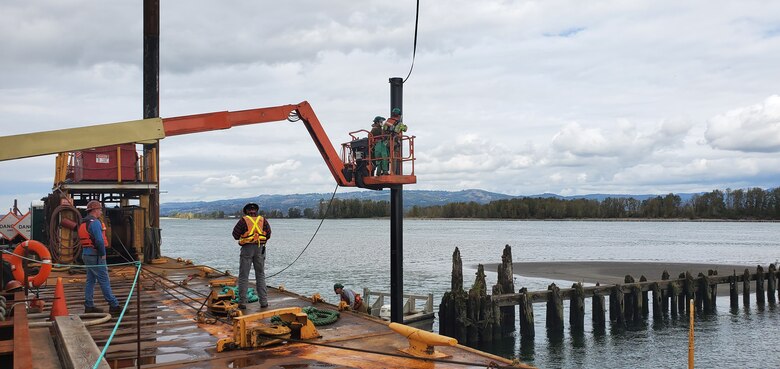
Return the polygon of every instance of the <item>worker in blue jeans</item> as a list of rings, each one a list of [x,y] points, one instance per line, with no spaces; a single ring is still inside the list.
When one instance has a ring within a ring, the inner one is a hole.
[[[121,313],[121,308],[116,297],[113,295],[106,265],[106,246],[108,243],[103,226],[99,218],[102,214],[102,204],[96,200],[92,200],[87,205],[87,211],[88,215],[83,219],[78,229],[79,238],[82,246],[82,258],[87,270],[87,276],[85,290],[85,313],[103,313],[102,309],[95,307],[93,299],[95,282],[99,283],[103,295],[109,306],[109,311],[112,315]]]

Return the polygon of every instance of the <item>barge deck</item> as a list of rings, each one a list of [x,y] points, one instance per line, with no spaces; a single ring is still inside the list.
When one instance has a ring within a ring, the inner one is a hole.
[[[140,367],[147,368],[342,368],[468,368],[505,367],[513,365],[512,361],[464,346],[436,346],[436,351],[449,356],[438,361],[413,357],[399,351],[409,346],[407,339],[389,328],[389,324],[381,319],[364,314],[343,311],[335,324],[317,327],[321,338],[308,341],[289,340],[284,344],[265,348],[216,352],[216,340],[232,336],[232,326],[224,319],[209,324],[196,322],[196,313],[210,290],[210,281],[233,277],[206,266],[188,265],[184,262],[164,257],[164,262],[157,264],[144,264],[139,279],[141,296],[140,319],[134,293],[124,316],[106,352],[105,359],[112,368],[137,367],[138,327],[140,321]],[[86,274],[72,273],[75,269],[55,271],[49,276],[48,287],[40,290],[40,297],[49,302],[54,296],[54,286],[58,277],[62,277],[67,308],[71,315],[84,312],[83,295]],[[30,328],[31,345],[42,354],[33,356],[33,368],[61,368],[55,346],[47,329],[41,328]],[[322,310],[337,310],[336,306],[322,301],[312,305],[312,299],[291,292],[269,287],[269,309],[314,306]],[[135,277],[136,265],[109,268],[113,291],[122,304],[127,299]],[[114,316],[109,322],[87,327],[92,338],[100,349],[105,346],[117,320]],[[97,307],[109,310],[97,287],[94,299]],[[258,303],[248,304],[245,314],[262,311]],[[515,362],[515,367],[529,367]]]

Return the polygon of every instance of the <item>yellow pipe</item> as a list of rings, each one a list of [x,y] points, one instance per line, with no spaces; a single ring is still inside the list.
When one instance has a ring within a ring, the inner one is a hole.
[[[122,171],[121,173],[122,167],[121,150],[121,146],[117,146],[116,150],[117,152],[117,173],[118,183],[122,183]]]
[[[688,369],[694,369],[694,301],[692,298],[689,302],[689,309],[690,313],[689,318],[689,340],[688,361]]]

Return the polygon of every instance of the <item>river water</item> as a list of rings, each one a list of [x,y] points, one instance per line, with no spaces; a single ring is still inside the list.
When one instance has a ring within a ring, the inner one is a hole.
[[[636,261],[713,263],[767,266],[780,258],[780,223],[716,222],[489,221],[473,220],[408,220],[404,221],[404,289],[406,293],[423,294],[433,293],[436,308],[450,286],[452,254],[457,246],[463,259],[465,286],[473,284],[477,264],[500,263],[504,245],[511,245],[514,261]],[[266,276],[290,267],[268,280],[269,286],[280,286],[305,296],[319,293],[330,303],[338,302],[331,286],[338,281],[358,292],[364,288],[388,292],[390,287],[390,223],[388,219],[326,220],[309,247],[304,249],[318,227],[319,220],[297,219],[271,219],[272,237],[268,244]],[[686,368],[688,361],[688,318],[654,321],[650,317],[645,324],[625,329],[608,328],[604,334],[595,334],[588,321],[590,301],[586,299],[586,334],[572,336],[566,328],[563,337],[548,337],[544,327],[545,306],[535,305],[536,339],[529,342],[513,337],[481,349],[545,368]],[[730,311],[728,295],[717,300],[718,314],[696,317],[695,363],[697,367],[729,367],[752,368],[780,367],[780,340],[774,333],[780,324],[780,306],[756,306],[755,299],[750,307]],[[236,220],[194,220],[162,219],[163,255],[186,258],[237,274],[239,248],[230,235]],[[573,282],[516,276],[515,287],[543,291],[552,282],[566,288]],[[488,287],[496,283],[496,273],[487,272]],[[566,302],[564,316],[569,316]]]

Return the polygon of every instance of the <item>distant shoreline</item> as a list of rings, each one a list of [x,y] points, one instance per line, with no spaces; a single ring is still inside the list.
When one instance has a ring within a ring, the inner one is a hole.
[[[470,220],[493,221],[582,221],[605,222],[734,222],[757,223],[775,223],[780,222],[780,220],[737,219],[700,219],[678,218],[565,218],[557,219],[553,218],[539,219],[535,219],[525,218],[521,219],[515,218],[433,218],[411,217],[405,217],[405,219],[422,220]],[[338,218],[341,219],[388,219],[386,217],[382,218]]]
[[[712,222],[731,223],[729,222],[742,223],[779,223],[780,220],[733,219],[699,219],[677,218],[588,218],[536,219],[498,218],[434,218],[412,217],[404,217],[404,219],[411,220],[430,220],[434,221],[449,220],[470,221],[468,220],[481,221],[528,221],[535,222],[558,221],[567,221],[576,222],[580,221],[601,222],[692,222],[697,223]],[[237,217],[213,218],[191,218],[179,217],[161,216],[160,219],[207,220],[234,219],[238,219]],[[381,217],[361,218],[325,218],[329,220],[338,220],[391,219],[388,217]],[[302,218],[267,218],[270,219],[291,219],[320,220],[321,218]]]

